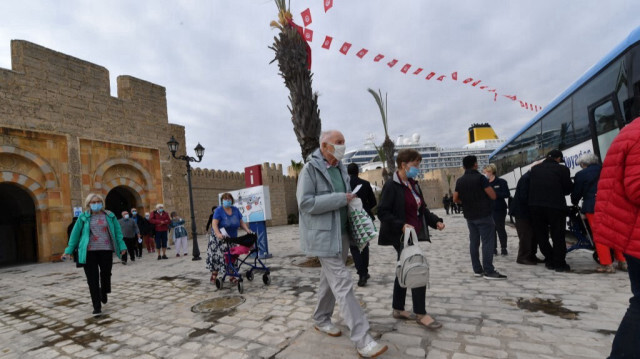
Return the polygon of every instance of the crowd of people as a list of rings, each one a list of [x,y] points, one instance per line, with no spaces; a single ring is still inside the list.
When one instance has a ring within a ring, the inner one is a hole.
[[[614,141],[602,167],[594,154],[583,155],[578,162],[582,169],[572,182],[561,151],[552,150],[520,177],[513,198],[506,182],[498,177],[496,166],[490,164],[479,171],[477,158],[469,155],[463,159],[464,175],[457,180],[451,198],[447,193],[442,200],[446,214],[462,212],[469,231],[469,250],[473,275],[490,280],[506,280],[507,276],[497,271],[493,264],[493,256],[498,254],[498,242],[501,256],[508,256],[505,222],[507,214],[514,218],[519,245],[516,263],[524,265],[545,264],[546,268],[559,272],[567,272],[565,229],[567,210],[566,196],[570,195],[573,205],[582,204],[581,211],[592,228],[600,265],[597,272],[612,273],[617,269],[629,272],[633,297],[614,340],[611,358],[626,357],[627,353],[640,354],[638,336],[640,332],[640,224],[638,220],[640,212],[640,121],[626,127]],[[347,169],[341,161],[345,151],[345,139],[341,132],[334,130],[321,133],[319,148],[311,154],[300,173],[296,195],[300,216],[300,246],[305,255],[317,257],[321,265],[318,283],[317,304],[312,316],[317,331],[336,338],[343,332],[331,322],[336,303],[358,353],[361,357],[377,357],[389,348],[372,337],[368,320],[355,295],[351,274],[346,266],[347,253],[351,250],[358,276],[358,286],[365,286],[369,277],[369,245],[359,248],[354,243],[348,229],[348,203],[357,198],[361,199],[365,211],[374,219],[373,208],[377,206],[377,215],[380,222],[378,245],[393,246],[399,260],[404,247],[403,234],[410,230],[415,231],[418,241],[429,241],[429,228],[445,230],[444,220],[430,211],[416,179],[422,159],[420,153],[411,149],[399,150],[396,159],[397,169],[384,184],[378,204],[369,183],[358,177],[359,168],[353,163]],[[139,216],[136,208],[121,213],[121,220],[104,208],[104,198],[91,193],[85,200],[85,210],[70,227],[69,243],[62,257],[65,261],[73,253],[79,266],[84,267],[95,315],[101,314],[101,305],[107,303],[111,287],[112,253],[116,253],[123,264],[141,257],[145,245],[149,254],[156,251],[158,260],[167,259],[168,232],[172,230],[177,257],[186,256],[187,233],[183,220],[174,212],[167,214],[160,203],[152,213]],[[214,206],[207,225],[209,236],[206,265],[212,283],[225,267],[222,239],[238,236],[238,229],[253,233],[234,204],[231,193],[222,193],[220,207]],[[428,313],[426,306],[426,286],[411,288],[412,311],[405,310],[406,289],[395,278],[390,315],[397,320],[413,320],[428,331],[442,328],[442,323]],[[355,187],[362,188],[356,193],[351,193]],[[538,248],[544,259],[537,258]]]

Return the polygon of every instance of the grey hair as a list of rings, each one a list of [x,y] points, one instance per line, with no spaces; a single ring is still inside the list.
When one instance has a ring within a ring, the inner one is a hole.
[[[579,158],[577,162],[580,166],[588,166],[592,164],[596,164],[600,163],[598,158],[595,154],[591,153],[586,153],[579,157]]]
[[[85,209],[90,207],[90,203],[94,198],[98,198],[103,204],[104,206],[104,199],[101,195],[94,193],[90,193],[86,198],[84,202]]]
[[[340,132],[336,130],[329,130],[321,132],[320,138],[319,140],[320,144],[325,143],[329,143],[328,140],[330,137],[336,133]]]
[[[483,170],[487,170],[491,172],[494,175],[498,174],[497,173],[497,168],[495,164],[491,163],[485,166],[484,166]]]
[[[165,208],[164,207],[164,204],[160,203],[158,203],[155,208],[158,209],[161,207]]]

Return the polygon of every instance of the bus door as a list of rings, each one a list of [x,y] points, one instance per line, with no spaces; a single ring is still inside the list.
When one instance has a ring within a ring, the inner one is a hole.
[[[610,146],[616,136],[624,125],[617,97],[614,92],[604,98],[594,103],[588,107],[589,117],[589,122],[593,147],[595,153],[603,162]]]

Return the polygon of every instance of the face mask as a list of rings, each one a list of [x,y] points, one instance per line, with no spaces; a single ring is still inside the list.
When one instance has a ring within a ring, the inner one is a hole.
[[[227,208],[231,207],[232,203],[232,201],[230,200],[223,200],[223,204],[222,202],[224,208]]]
[[[165,210],[162,208],[161,208],[157,209],[158,214],[159,213],[161,213]]]
[[[100,211],[102,208],[102,203],[91,203],[90,206],[91,210],[94,212]]]
[[[407,177],[412,179],[416,177],[419,173],[419,171],[417,167],[415,167],[411,166],[406,172]]]
[[[334,152],[332,154],[335,159],[339,161],[343,158],[345,153],[346,147],[345,145],[331,144],[334,148]]]
[[[137,213],[136,211],[132,211],[132,215],[134,216],[138,214]]]
[[[147,221],[150,217],[150,215],[145,215],[145,219],[147,219]]]
[[[128,219],[129,217],[129,215],[127,214],[123,216],[124,219]]]

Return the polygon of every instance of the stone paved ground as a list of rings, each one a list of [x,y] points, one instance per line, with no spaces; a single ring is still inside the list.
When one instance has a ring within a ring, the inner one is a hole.
[[[244,303],[225,313],[193,314],[190,307],[206,299],[239,295],[236,288],[217,290],[209,283],[203,260],[195,263],[188,258],[177,258],[161,261],[145,253],[142,260],[128,265],[114,264],[112,293],[101,318],[92,318],[90,300],[83,272],[71,263],[47,263],[0,269],[0,358],[196,358],[352,358],[357,356],[347,336],[332,339],[315,331],[309,319],[314,308],[318,268],[304,268],[293,265],[305,259],[299,252],[297,226],[269,227],[270,250],[275,256],[268,262],[272,272],[272,285],[264,286],[259,276],[252,282],[245,281]],[[588,252],[568,254],[574,273],[556,273],[539,266],[521,266],[514,262],[518,244],[514,229],[508,227],[510,256],[495,259],[496,268],[510,276],[507,281],[496,282],[473,277],[469,261],[466,223],[461,215],[445,216],[447,227],[443,232],[432,232],[434,244],[424,244],[432,265],[431,286],[427,294],[427,310],[445,324],[438,332],[425,331],[414,323],[395,320],[390,315],[390,308],[395,254],[392,248],[373,245],[370,270],[372,277],[367,288],[354,287],[370,320],[374,335],[391,347],[383,358],[471,359],[482,358],[538,359],[543,358],[605,358],[609,352],[614,333],[627,306],[630,291],[626,272],[607,275],[592,273],[595,265]],[[552,299],[557,306],[547,305],[546,312],[525,310],[523,300],[536,303]],[[348,333],[337,316],[334,321]]]

